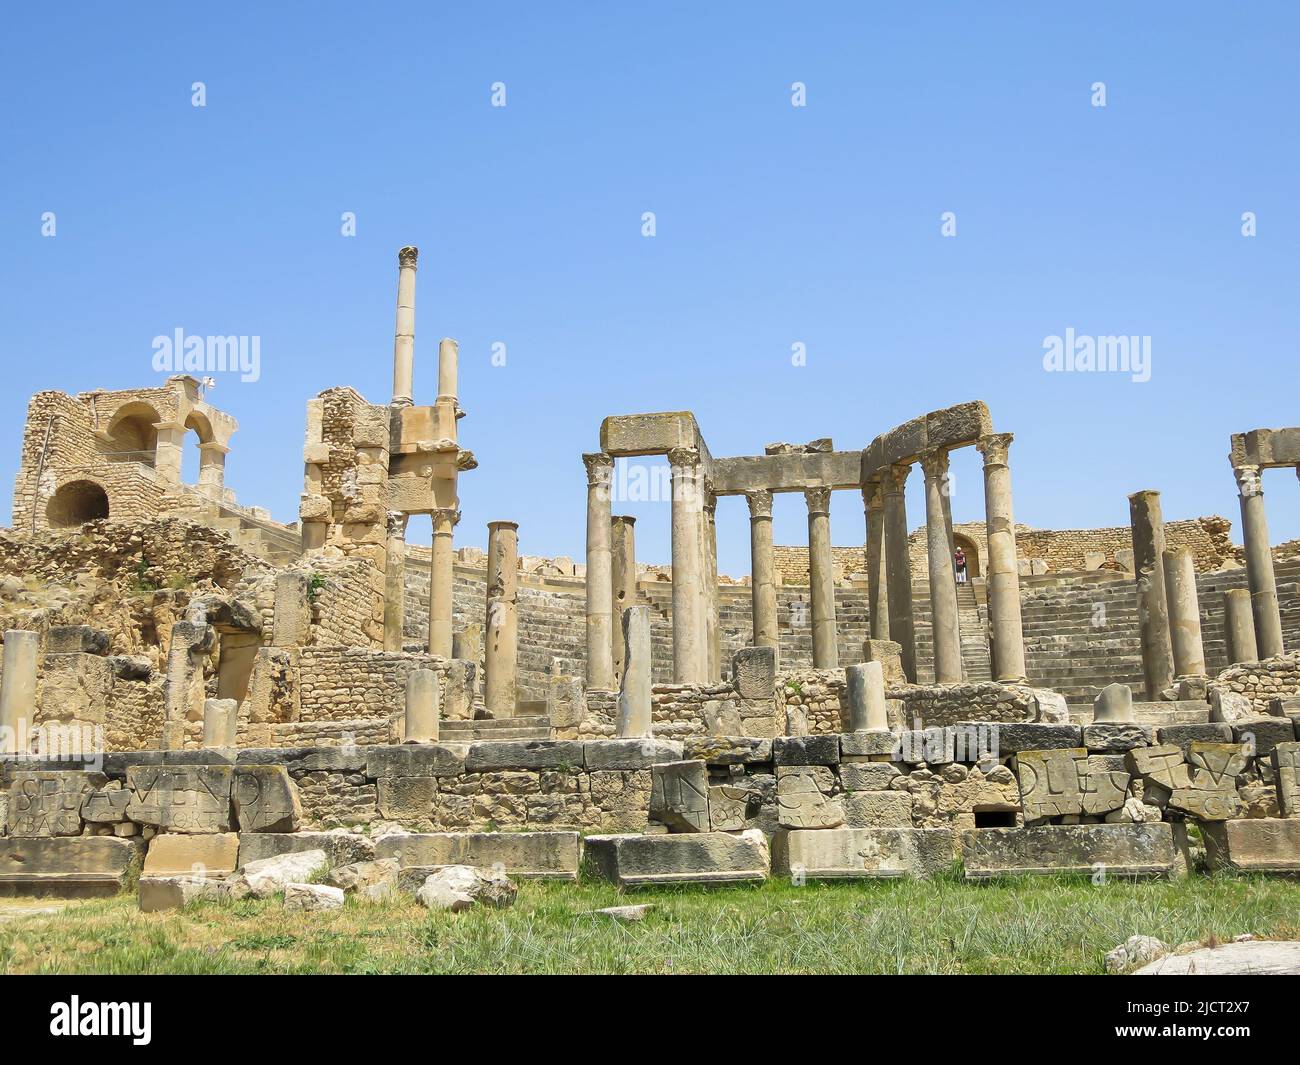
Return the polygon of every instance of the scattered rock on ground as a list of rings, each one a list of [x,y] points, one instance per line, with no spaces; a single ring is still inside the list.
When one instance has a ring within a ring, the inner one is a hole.
[[[517,886],[505,876],[495,877],[481,870],[461,865],[444,866],[430,875],[416,893],[417,900],[428,909],[443,909],[459,912],[478,904],[502,908],[512,905],[517,894]]]

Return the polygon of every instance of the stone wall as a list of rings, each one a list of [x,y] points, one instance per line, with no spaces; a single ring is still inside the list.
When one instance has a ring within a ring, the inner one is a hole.
[[[1260,714],[1268,714],[1272,699],[1300,696],[1300,651],[1255,663],[1245,664],[1231,667],[1218,674],[1212,685],[1243,694],[1249,698],[1255,711]]]

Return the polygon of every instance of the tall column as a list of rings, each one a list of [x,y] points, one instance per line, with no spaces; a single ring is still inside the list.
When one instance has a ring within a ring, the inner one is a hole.
[[[745,493],[750,512],[751,540],[751,584],[753,645],[779,648],[772,520],[772,493],[766,489]]]
[[[491,718],[504,718],[514,716],[516,708],[517,658],[518,524],[510,521],[489,522],[485,651],[485,706]]]
[[[5,632],[3,646],[3,673],[0,679],[0,754],[19,753],[24,750],[28,735],[34,723],[40,636],[36,631],[10,629]]]
[[[460,512],[453,508],[441,508],[433,511],[431,516],[433,529],[430,572],[429,635],[429,653],[449,659],[453,657],[454,563],[453,529],[460,519]]]
[[[924,473],[926,504],[929,589],[930,596],[935,682],[939,684],[956,684],[962,681],[962,668],[958,611],[953,558],[949,546],[944,498],[948,491],[949,458],[946,450],[934,449],[921,454],[920,459]]]
[[[698,450],[691,448],[675,448],[668,453],[672,476],[672,538],[671,547],[674,681],[680,684],[702,684],[706,682],[708,669],[707,638],[703,591],[704,570],[702,525],[703,521],[703,479]]]
[[[408,519],[406,514],[391,510],[387,515],[387,531],[385,565],[384,646],[385,651],[401,651],[403,646],[404,608],[404,576],[406,552],[405,538]]]
[[[652,730],[652,702],[650,608],[646,606],[629,606],[620,617],[620,627],[625,646],[624,659],[626,666],[620,685],[616,733],[619,738],[637,738],[650,737]]]
[[[884,541],[888,592],[890,640],[900,644],[902,666],[907,679],[915,684],[917,675],[910,556],[904,487],[911,468],[908,464],[890,467],[882,473],[884,524]]]
[[[399,273],[393,365],[393,391],[391,403],[395,406],[410,406],[413,402],[413,376],[415,309],[415,284],[418,254],[418,249],[409,246],[401,248],[398,253]]]
[[[1204,677],[1207,673],[1204,653],[1193,555],[1189,547],[1167,548],[1162,555],[1174,670],[1176,677]]]
[[[870,638],[874,640],[890,640],[888,593],[884,546],[884,492],[880,481],[874,481],[862,489],[866,524],[866,565],[868,580],[868,601]]]
[[[437,400],[456,400],[458,393],[458,343],[450,338],[443,338],[439,345],[438,380]]]
[[[1160,699],[1162,691],[1170,686],[1174,675],[1162,557],[1166,546],[1159,491],[1145,490],[1129,495],[1132,542],[1138,595],[1138,611],[1146,692],[1148,700],[1155,701]]]
[[[636,518],[629,516],[614,516],[611,520],[612,591],[611,602],[612,660],[614,683],[619,687],[624,672],[625,648],[621,622],[623,610],[635,604],[637,587],[634,529]]]
[[[717,498],[714,492],[705,485],[703,492],[703,557],[705,568],[703,593],[705,621],[707,665],[707,677],[710,684],[721,681],[720,610],[718,585],[716,515]]]
[[[1248,588],[1235,588],[1224,592],[1225,618],[1225,639],[1229,665],[1259,661],[1252,609],[1252,598]]]
[[[1026,679],[1016,541],[1008,453],[1013,437],[1010,433],[986,435],[977,441],[977,448],[983,456],[987,545],[985,572],[989,610],[991,616],[990,633],[993,679],[1002,682],[1020,682]]]
[[[829,520],[830,488],[806,488],[804,493],[808,508],[810,595],[812,615],[813,666],[819,669],[838,669],[838,656],[833,564]]]
[[[202,494],[216,501],[221,501],[224,493],[224,469],[225,457],[230,448],[214,441],[200,443],[200,464],[197,487]]]
[[[1259,467],[1253,464],[1233,468],[1238,484],[1246,562],[1247,578],[1251,594],[1258,654],[1263,659],[1280,655],[1284,652],[1279,605]]]
[[[613,589],[611,546],[611,487],[614,459],[605,453],[583,454],[587,475],[586,584],[587,685],[589,690],[616,691],[612,651],[613,627],[611,611]]]

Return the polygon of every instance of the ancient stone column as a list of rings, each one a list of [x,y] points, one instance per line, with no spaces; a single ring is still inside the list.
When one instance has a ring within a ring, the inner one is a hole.
[[[862,489],[866,524],[866,546],[865,557],[868,580],[868,599],[870,638],[876,640],[890,640],[887,576],[884,548],[884,491],[879,481],[874,481]]]
[[[228,748],[237,746],[238,702],[233,699],[205,699],[203,709],[202,747],[207,748]]]
[[[485,651],[485,706],[491,718],[513,717],[516,708],[517,656],[518,524],[507,521],[489,522]]]
[[[1164,531],[1159,491],[1146,490],[1129,495],[1132,542],[1138,595],[1138,610],[1145,683],[1147,698],[1152,701],[1160,699],[1162,691],[1171,685],[1174,675],[1162,557],[1165,546]]]
[[[393,391],[391,403],[395,406],[410,406],[413,402],[413,376],[415,309],[415,285],[418,251],[415,247],[404,247],[398,252],[399,270],[393,367]]]
[[[920,455],[925,480],[929,585],[933,641],[935,682],[939,684],[956,684],[962,681],[962,668],[959,623],[953,558],[949,550],[945,515],[944,498],[947,493],[949,461],[947,451],[935,448]]]
[[[437,400],[456,400],[458,393],[458,342],[449,338],[443,338],[439,345],[438,378]]]
[[[745,493],[750,512],[751,538],[751,584],[753,645],[779,648],[772,520],[772,493],[766,489]]]
[[[202,494],[218,502],[222,500],[224,492],[224,472],[225,456],[230,451],[228,447],[214,441],[200,443],[200,464],[197,487]]]
[[[582,455],[587,474],[586,583],[587,689],[606,691],[615,690],[615,683],[612,648],[613,622],[611,611],[613,588],[611,547],[611,486],[614,461],[611,456],[601,453]]]
[[[1025,680],[1026,674],[1016,541],[1008,457],[1012,433],[984,435],[976,444],[983,457],[987,539],[988,545],[985,571],[989,611],[991,617],[990,632],[993,677],[996,681],[1012,683]]]
[[[160,421],[153,426],[156,432],[154,460],[154,469],[159,481],[168,485],[178,485],[182,483],[182,472],[184,444],[187,429],[182,423],[171,421]]]
[[[621,738],[650,737],[652,729],[650,608],[646,606],[631,606],[622,611],[621,626],[624,638],[624,669],[621,682],[618,704],[617,736]]]
[[[675,448],[668,453],[672,474],[672,540],[671,547],[674,681],[680,684],[706,684],[708,671],[707,626],[704,604],[703,513],[704,485],[698,450],[691,448]]]
[[[707,679],[709,683],[718,683],[721,678],[721,645],[719,592],[718,588],[716,514],[717,496],[706,484],[703,489],[703,521],[702,525],[704,570],[703,603],[705,621],[707,668]]]
[[[384,650],[389,651],[401,651],[403,646],[404,608],[404,574],[405,568],[407,515],[391,510],[387,515],[385,570],[384,635]]]
[[[1257,662],[1259,657],[1255,635],[1251,593],[1248,588],[1236,588],[1224,592],[1225,618],[1225,638],[1229,664]]]
[[[453,657],[454,563],[454,528],[460,518],[460,512],[453,508],[439,508],[432,512],[432,542],[430,570],[429,631],[428,653],[445,658]]]
[[[883,472],[884,545],[886,561],[889,613],[889,638],[900,645],[902,666],[908,681],[916,683],[916,657],[912,595],[912,578],[904,488],[911,466],[892,466]]]
[[[846,690],[848,706],[848,721],[846,731],[854,732],[889,729],[883,671],[881,664],[875,661],[848,665],[846,669]]]
[[[1261,660],[1284,653],[1280,613],[1259,467],[1251,464],[1233,468],[1238,484],[1242,522],[1242,532],[1246,558],[1247,577],[1251,595],[1258,655]]]
[[[635,518],[630,516],[614,516],[611,520],[612,593],[611,597],[612,643],[612,665],[615,683],[621,687],[624,664],[625,649],[621,623],[622,611],[636,603]]]
[[[835,589],[829,520],[830,488],[806,488],[804,493],[808,509],[810,588],[813,655],[814,669],[833,669],[838,667],[837,627],[834,593]]]
[[[407,674],[405,693],[405,714],[404,743],[436,743],[439,738],[439,697],[437,677],[432,669],[416,669]]]
[[[20,753],[34,722],[40,638],[38,632],[23,630],[7,630],[4,635],[3,652],[3,673],[0,679],[0,754]]]
[[[1174,670],[1176,677],[1204,677],[1207,671],[1204,653],[1193,555],[1189,547],[1166,548],[1162,555]]]

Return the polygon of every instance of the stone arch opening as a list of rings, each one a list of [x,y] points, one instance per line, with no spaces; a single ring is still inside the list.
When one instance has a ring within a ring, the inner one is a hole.
[[[87,522],[108,518],[110,508],[107,494],[101,486],[91,481],[81,480],[68,483],[56,491],[47,504],[46,519],[51,528],[68,528],[77,527]]]
[[[967,564],[967,578],[972,579],[982,575],[981,559],[978,544],[970,538],[960,533],[954,532],[953,539],[954,549],[959,548],[964,552]]]
[[[157,411],[147,403],[135,402],[126,404],[115,412],[108,430],[109,440],[105,449],[105,456],[112,462],[137,462],[153,468],[156,463],[157,433],[156,424],[160,419]]]

